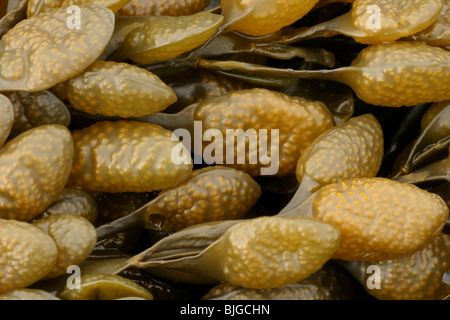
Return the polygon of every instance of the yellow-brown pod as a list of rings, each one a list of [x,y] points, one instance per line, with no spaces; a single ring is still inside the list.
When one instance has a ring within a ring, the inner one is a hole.
[[[304,16],[315,6],[318,0],[279,0],[275,1],[271,0],[221,0],[222,14],[225,18],[224,23],[229,30],[234,30],[252,36],[261,36],[270,34],[279,30],[283,27],[290,25]]]
[[[29,221],[44,211],[61,193],[65,185],[71,169],[74,149],[72,137],[68,129],[60,125],[45,125],[28,130],[7,143],[0,154],[0,180],[4,182],[0,187],[0,218],[12,219]]]
[[[49,10],[53,8],[66,7],[73,5],[81,6],[79,5],[94,5],[106,7],[116,13],[132,0],[29,0],[27,12],[28,19],[29,18],[39,13]]]
[[[223,283],[212,288],[206,295],[202,297],[202,300],[333,300],[330,290],[320,285],[309,279],[306,279],[299,282],[290,284],[279,288],[265,289],[253,289],[245,288],[227,283]]]
[[[329,260],[339,246],[340,236],[334,227],[310,218],[296,218],[262,217],[236,224],[224,233],[216,242],[206,249],[210,259],[210,271],[206,274],[213,274],[217,273],[220,280],[248,288],[263,289],[277,288],[304,279],[322,267],[325,262]]]
[[[86,274],[81,277],[80,282],[81,289],[70,289],[66,287],[59,296],[62,300],[110,300],[128,297],[137,297],[149,300],[153,300],[153,297],[151,293],[131,280],[125,278],[118,275],[104,274]]]
[[[165,232],[175,232],[187,227],[197,224],[213,221],[241,219],[251,208],[261,195],[261,187],[247,174],[236,169],[220,166],[214,166],[195,170],[187,180],[171,188],[162,190],[157,197],[131,214],[115,221],[104,227],[97,228],[97,233],[103,237],[104,230],[109,230],[108,235],[113,229],[116,233],[122,231],[122,226],[154,229]]]
[[[34,283],[42,278],[52,270],[55,265],[57,257],[57,250],[55,242],[42,230],[28,223],[11,220],[0,219],[0,294],[15,289],[26,287]]]
[[[358,97],[367,103],[375,105],[392,107],[413,106],[421,103],[438,102],[450,99],[450,82],[441,80],[450,78],[450,52],[438,47],[428,46],[419,42],[397,41],[398,42],[376,44],[364,49],[352,63],[350,67],[338,69],[336,75],[342,72],[336,79],[347,84],[353,88]]]
[[[431,26],[424,30],[411,36],[410,38],[416,41],[420,41],[429,45],[440,46],[446,46],[450,45],[450,3],[448,0],[444,0],[444,5],[438,18]]]
[[[64,1],[61,6],[66,7],[73,5],[78,5],[76,6],[85,5],[93,5],[102,6],[107,8],[116,13],[131,1],[132,0],[64,0]]]
[[[49,10],[49,9],[61,7],[61,6],[64,1],[65,0],[30,0],[28,1],[27,12],[27,17],[29,18],[41,12]]]
[[[128,260],[126,268],[136,267],[161,277],[185,283],[216,283],[221,281],[247,288],[262,289],[278,288],[304,279],[321,268],[331,257],[339,246],[340,240],[339,232],[332,226],[313,218],[302,217],[288,218],[274,216],[243,220],[227,220],[196,225],[176,232],[155,243],[153,246]]]
[[[172,188],[163,190],[148,206],[149,213],[154,212],[158,215],[162,215],[165,220],[162,226],[162,231],[175,232],[189,226],[210,221],[227,220],[240,219],[255,204],[261,194],[261,189],[257,183],[246,173],[230,168],[219,166],[213,166],[194,171],[188,179],[182,183]]]
[[[139,117],[159,112],[177,100],[175,93],[162,81],[157,76],[150,72],[140,68],[124,63],[118,63],[110,61],[96,61],[82,73],[68,82],[68,96],[71,106],[76,109],[93,114],[99,114],[107,116],[134,117]]]
[[[173,1],[165,0],[133,0],[119,11],[119,15],[124,16],[177,16],[190,15],[198,12],[204,9],[210,2],[210,0],[177,0]]]
[[[355,0],[350,11],[333,19],[325,21],[316,25],[309,27],[301,28],[288,33],[294,34],[292,38],[288,35],[289,42],[307,39],[325,37],[331,37],[339,34],[351,37],[357,42],[365,44],[375,44],[385,42],[393,41],[413,35],[433,25],[440,15],[445,0],[411,0],[407,1],[395,0]]]
[[[378,299],[387,300],[406,300],[439,299],[440,290],[443,285],[443,275],[450,269],[450,236],[446,234],[442,233],[428,244],[426,247],[410,256],[401,259],[376,261],[357,261],[344,264],[344,267],[356,277],[364,286],[367,292]]]
[[[53,295],[43,290],[35,289],[31,289],[26,288],[22,289],[14,289],[2,294],[0,294],[0,300],[61,300],[59,299]]]
[[[153,20],[154,16],[128,16],[122,17],[120,16],[116,16],[114,29],[113,34],[107,46],[102,54],[97,60],[106,60],[118,49],[122,46],[125,39],[129,32],[136,28],[144,25],[152,20]]]
[[[104,120],[84,129],[73,132],[73,136],[75,148],[72,170],[68,181],[68,185],[81,187],[86,190],[114,193],[119,192],[149,192],[174,186],[188,178],[192,170],[192,160],[189,153],[185,149],[178,165],[172,159],[173,149],[181,143],[173,136],[172,132],[157,125],[133,121],[119,121],[111,122]]]
[[[139,64],[148,64],[157,61],[161,61],[176,57],[197,47],[205,42],[212,37],[223,21],[223,16],[206,12],[200,12],[195,14],[187,16],[173,17],[167,16],[155,17],[143,26],[133,29],[125,38],[123,45],[113,57],[117,59],[130,59]]]
[[[340,246],[333,258],[345,260],[358,260],[362,261],[396,259],[411,255],[425,246],[440,233],[448,217],[449,209],[444,201],[438,196],[421,189],[413,185],[400,183],[389,179],[381,178],[361,178],[328,185],[319,190],[313,202],[312,216],[332,225],[340,232],[342,241]]]
[[[43,213],[40,217],[45,217],[49,215],[58,214],[70,214],[80,216],[88,220],[92,223],[94,223],[97,217],[97,204],[94,198],[88,193],[81,189],[77,188],[65,188],[61,193],[55,200]]]
[[[353,27],[362,33],[360,37],[358,34],[352,35],[355,40],[362,43],[377,43],[396,40],[402,37],[408,36],[420,31],[430,26],[438,18],[443,5],[444,0],[410,0],[406,2],[402,1],[382,0],[355,0],[353,3],[353,8],[351,12],[351,16]]]
[[[0,118],[0,148],[4,143],[7,139],[10,134],[10,132],[14,123],[14,110],[13,105],[9,99],[5,96],[0,94],[0,114],[2,115]]]
[[[374,177],[377,173],[381,164],[383,153],[383,132],[380,124],[372,114],[365,114],[365,115],[349,119],[348,121],[330,129],[325,132],[310,145],[301,156],[299,160],[296,172],[298,181],[301,182],[303,177],[307,176],[322,186],[327,184],[334,183],[351,178],[358,177]]]
[[[215,148],[215,154],[211,156],[210,143],[204,139],[203,146],[203,155],[206,161],[227,165],[246,172],[252,176],[259,176],[263,171],[281,176],[294,173],[298,159],[307,146],[322,133],[334,125],[331,113],[323,103],[318,101],[310,101],[300,97],[293,97],[277,92],[259,88],[247,90],[238,90],[225,95],[200,102],[194,111],[194,121],[201,121],[203,132],[210,129],[219,130],[223,138],[223,147],[217,140],[214,144]],[[235,132],[240,129],[250,136],[254,133],[257,138],[257,143],[243,143],[235,142],[235,137],[230,130]],[[262,163],[263,156],[261,150],[267,145],[267,152],[272,154],[271,164]],[[233,147],[234,157],[227,155],[227,143]],[[272,139],[277,133],[279,137],[278,145],[272,143]],[[242,162],[241,156],[246,156]],[[208,131],[213,134],[213,130]]]
[[[97,241],[97,236],[94,226],[86,219],[82,217],[68,214],[57,214],[44,217],[32,223],[33,225],[45,231],[53,240],[56,244],[58,250],[56,263],[54,267],[45,277],[45,279],[54,278],[62,275],[66,273],[69,266],[74,265],[80,265],[90,255],[94,248]]]
[[[22,21],[4,35],[0,41],[0,91],[38,91],[47,89],[76,75],[82,71],[98,58],[106,46],[112,34],[114,27],[114,15],[112,11],[106,8],[95,6],[79,6],[80,25],[77,25],[76,21],[70,24],[68,19],[67,8],[56,8]]]
[[[46,90],[42,91],[36,92],[9,92],[5,93],[12,103],[14,108],[14,122],[9,139],[13,138],[21,133],[38,126],[46,124],[59,124],[68,127],[71,120],[71,116],[69,111],[65,104],[50,92]]]

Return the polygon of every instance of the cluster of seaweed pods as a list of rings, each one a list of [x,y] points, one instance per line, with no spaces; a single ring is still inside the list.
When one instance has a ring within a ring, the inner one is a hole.
[[[160,0],[8,0],[0,5],[0,300],[185,299],[269,299],[309,300],[378,299],[449,299],[450,240],[449,229],[450,179],[450,2],[446,0],[339,0]],[[229,129],[243,134],[228,138]],[[264,145],[271,151],[261,156]]]

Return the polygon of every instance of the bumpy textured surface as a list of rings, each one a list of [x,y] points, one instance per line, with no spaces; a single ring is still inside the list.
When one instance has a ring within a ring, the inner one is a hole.
[[[450,82],[441,80],[450,78],[450,52],[438,47],[433,47],[417,42],[398,41],[398,42],[378,44],[364,49],[352,63],[353,67],[357,68],[354,73],[345,74],[342,81],[351,85],[357,95],[367,103],[382,106],[398,107],[403,106],[412,106],[422,103],[445,101],[450,99]]]
[[[42,218],[32,224],[42,229],[53,239],[56,244],[58,252],[56,264],[52,270],[45,276],[46,279],[57,277],[66,273],[68,267],[72,265],[79,265],[89,256],[94,248],[97,241],[96,231],[93,225],[86,219],[82,217],[66,214],[57,214]]]
[[[162,231],[173,232],[192,225],[210,221],[227,220],[239,219],[255,204],[261,194],[261,188],[250,176],[243,172],[230,168],[215,166],[194,171],[191,175],[189,179],[180,184],[175,187],[168,189],[162,191],[149,207],[149,212],[153,212],[165,216],[165,221],[162,227]]]
[[[46,124],[59,124],[68,127],[71,120],[71,116],[69,111],[63,102],[58,99],[58,98],[48,91],[44,90],[44,91],[35,92],[31,93],[27,92],[11,92],[5,93],[12,103],[14,108],[14,123],[11,132],[10,138],[35,127]]]
[[[172,132],[154,124],[144,123],[133,121],[122,121],[110,122],[106,121],[97,123],[85,129],[72,132],[75,146],[74,160],[70,177],[68,181],[68,185],[81,187],[86,190],[102,192],[148,192],[172,187],[185,180],[189,177],[193,167],[189,152],[185,149],[182,160],[186,163],[176,164],[172,159],[172,150],[181,143],[175,137],[172,142]]]
[[[59,195],[62,191],[70,173],[73,156],[73,143],[71,134],[66,127],[58,125],[44,125],[25,132],[8,142],[0,154],[0,179],[2,183],[0,187],[0,218],[12,219],[29,221],[45,210]]]
[[[47,11],[53,8],[66,7],[73,5],[78,5],[76,6],[85,5],[95,5],[105,7],[111,10],[115,13],[131,1],[129,0],[29,0],[28,8],[27,12],[27,16],[30,17],[42,12]]]
[[[253,89],[249,90],[238,90],[225,95],[200,102],[195,112],[194,120],[202,121],[203,130],[217,129],[221,132],[224,139],[222,148],[216,147],[215,159],[222,158],[222,163],[248,173],[254,177],[261,174],[260,168],[267,168],[274,164],[262,164],[260,148],[266,147],[268,153],[273,147],[272,161],[277,160],[273,157],[274,153],[279,156],[279,169],[276,174],[281,176],[294,173],[296,165],[300,156],[307,146],[322,133],[334,125],[331,113],[323,103],[318,101],[314,102],[298,97],[293,97],[280,93],[263,89]],[[255,129],[258,143],[238,143],[232,134],[227,134],[227,129],[234,131],[240,129],[250,135]],[[229,145],[234,145],[234,165],[227,161],[226,149],[227,139]],[[271,146],[271,130],[278,130],[279,136],[279,146]],[[245,163],[238,163],[237,155],[245,155]],[[205,149],[212,142],[204,141],[203,148]],[[263,136],[259,130],[267,130],[267,135]],[[251,160],[257,162],[252,165]]]
[[[70,103],[73,108],[93,114],[101,114],[106,116],[137,117],[143,116],[159,112],[177,100],[175,93],[162,81],[157,76],[150,72],[140,68],[124,63],[118,63],[110,61],[96,61],[87,69],[82,73],[68,82],[68,96]]]
[[[133,0],[119,11],[119,15],[128,16],[177,16],[190,15],[198,12],[204,9],[210,2],[210,0]]]
[[[117,275],[105,274],[86,274],[81,277],[81,288],[77,290],[72,290],[67,288],[58,296],[64,300],[109,300],[127,297],[138,297],[149,300],[153,300],[153,297],[151,293],[131,280],[125,278]]]
[[[202,44],[212,37],[223,21],[223,16],[206,12],[200,12],[189,16],[172,17],[168,16],[155,17],[149,22],[144,25],[133,30],[127,35],[121,48],[118,54],[121,58],[128,58],[140,64],[148,64],[155,61],[161,61],[175,57],[189,51]]]
[[[0,114],[2,115],[0,118],[0,148],[4,143],[10,134],[15,118],[13,105],[9,99],[5,96],[4,95],[0,95]]]
[[[401,259],[393,260],[358,262],[354,262],[360,270],[359,274],[364,276],[360,280],[366,288],[367,292],[379,299],[390,300],[405,300],[436,299],[439,290],[442,284],[442,275],[450,269],[450,236],[443,233],[432,241],[423,249],[410,256]],[[370,278],[373,274],[365,272],[370,265],[379,267],[380,285],[380,289],[367,289],[367,282],[372,283]]]
[[[67,23],[69,16],[66,8],[56,8],[22,21],[0,39],[0,91],[14,90],[35,91],[47,89],[78,74],[91,64],[104,50],[112,34],[114,27],[114,14],[109,9],[93,6],[80,6],[80,28],[68,28]]]
[[[334,227],[310,218],[295,218],[263,217],[237,224],[229,229],[218,241],[223,261],[217,262],[223,269],[224,281],[248,288],[263,289],[277,288],[304,279],[322,267],[325,262],[329,260],[339,246],[340,236]]]
[[[41,12],[49,10],[49,9],[61,7],[61,6],[64,1],[65,0],[29,0],[28,2],[27,13],[27,17],[29,18]]]
[[[0,219],[0,293],[4,293],[10,290],[26,287],[34,283],[42,278],[52,270],[56,262],[57,256],[57,249],[53,240],[42,230],[28,223],[11,220]]]
[[[308,280],[304,280],[299,283],[289,284],[280,288],[266,289],[250,289],[226,283],[220,284],[209,291],[202,299],[205,300],[332,300],[331,292],[328,289]]]
[[[300,19],[310,11],[319,0],[229,0],[221,0],[222,14],[225,18],[224,24],[231,22],[230,29],[252,36],[263,36],[277,31],[284,27],[289,25]]]
[[[56,214],[70,214],[80,216],[88,220],[92,223],[94,223],[97,217],[97,204],[93,197],[88,193],[78,188],[64,188],[64,189],[58,198],[44,211],[43,215],[44,217],[49,215]]]
[[[341,245],[333,258],[345,260],[377,260],[396,259],[410,255],[423,247],[440,233],[447,219],[449,210],[444,201],[438,196],[423,190],[413,185],[405,184],[383,178],[361,178],[328,185],[319,190],[313,204],[313,216],[336,227],[341,235]]]
[[[364,33],[364,37],[353,37],[359,42],[370,44],[388,41],[392,41],[411,35],[428,27],[438,18],[443,5],[444,0],[402,0],[398,1],[386,0],[354,0],[351,16],[354,27]]]
[[[309,177],[320,185],[324,185],[337,182],[351,178],[364,177],[374,177],[377,173],[381,164],[384,149],[383,140],[383,132],[381,126],[373,115],[368,114],[353,118],[346,122],[328,130],[315,140],[304,152],[301,156],[298,162],[296,171],[297,179],[300,183],[305,175]]]
[[[65,0],[62,4],[62,6],[66,6],[65,7],[73,5],[93,5],[102,6],[112,10],[115,14],[127,4],[131,1],[129,0]]]
[[[441,46],[445,46],[450,45],[450,1],[446,0],[443,8],[438,19],[431,26],[424,30],[410,37],[415,40],[423,42],[430,45]]]
[[[60,300],[46,291],[37,289],[28,289],[24,288],[26,289],[19,289],[11,290],[3,294],[0,294],[0,300]]]

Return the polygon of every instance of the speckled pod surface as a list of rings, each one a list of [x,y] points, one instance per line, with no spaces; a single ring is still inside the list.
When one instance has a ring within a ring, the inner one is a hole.
[[[55,242],[42,230],[28,223],[11,220],[0,219],[0,294],[15,289],[24,288],[34,283],[42,278],[50,272],[55,265],[57,257],[57,248]]]
[[[332,258],[346,260],[381,260],[401,258],[410,255],[424,247],[440,233],[448,217],[449,209],[443,200],[438,196],[423,190],[413,185],[405,184],[383,178],[362,178],[353,179],[325,186],[318,191],[313,203],[313,216],[336,227],[341,235],[341,245]]]
[[[200,12],[192,15],[176,17],[167,16],[155,17],[144,25],[133,29],[125,38],[123,45],[118,52],[118,56],[122,58],[128,58],[140,64],[148,64],[152,62],[165,60],[176,57],[191,50],[207,41],[216,31],[222,23],[223,19],[221,15],[214,14],[207,12]]]
[[[363,50],[351,64],[355,69],[341,80],[345,83],[351,85],[357,95],[366,102],[374,105],[395,107],[416,105],[420,103],[438,102],[450,99],[450,82],[442,79],[450,79],[450,52],[438,47],[428,46],[419,42],[398,41],[396,42],[373,45]]]
[[[443,284],[443,275],[450,267],[450,236],[442,233],[428,244],[426,247],[410,256],[404,258],[393,260],[351,262],[348,266],[348,270],[363,284],[367,292],[378,299],[385,300],[409,300],[438,299],[439,290]],[[367,273],[367,269],[372,265],[372,271]]]
[[[192,162],[188,152],[184,152],[186,163],[176,164],[172,159],[173,148],[181,142],[172,136],[172,132],[156,125],[132,121],[120,121],[112,122],[104,121],[95,124],[85,129],[73,132],[75,149],[73,167],[68,181],[68,185],[81,187],[91,191],[106,192],[148,192],[174,186],[188,178],[192,170]]]
[[[167,0],[133,0],[119,11],[119,15],[128,16],[176,16],[191,15],[204,9],[209,4],[210,0],[177,0],[173,1]]]
[[[154,212],[164,216],[165,220],[161,231],[173,232],[192,225],[210,221],[239,219],[255,204],[261,194],[261,189],[257,183],[246,173],[230,168],[219,166],[214,166],[201,169],[194,171],[188,179],[176,186],[169,189],[162,190],[158,196],[149,206],[149,212]]]
[[[261,163],[261,150],[266,145],[268,153],[273,148],[272,154],[278,154],[278,162],[279,170],[275,173],[281,176],[294,173],[297,162],[301,154],[310,143],[322,133],[333,126],[334,122],[331,114],[327,107],[320,101],[310,101],[300,97],[293,97],[277,92],[257,88],[248,90],[237,90],[225,95],[200,102],[194,113],[194,121],[202,121],[203,130],[214,129],[219,130],[224,138],[222,152],[216,147],[215,159],[221,158],[222,163],[256,176],[261,174],[261,169],[271,165]],[[240,143],[234,143],[235,136],[226,133],[228,129],[233,130],[241,129],[245,132],[249,130],[255,130],[258,138],[258,144]],[[226,143],[234,145],[234,156],[233,163],[227,162]],[[278,146],[271,144],[271,130],[278,130],[279,140]],[[238,162],[238,155],[247,155],[247,160],[243,163]],[[260,129],[267,129],[267,136],[262,136]],[[210,143],[204,140],[203,145],[204,150]],[[255,164],[249,163],[251,158],[255,160],[259,159]]]
[[[293,23],[301,18],[309,12],[319,0],[279,0],[275,1],[271,0],[221,0],[222,14],[225,18],[225,24],[230,23],[229,29],[253,36],[263,36],[277,31],[284,27]]]
[[[213,268],[220,268],[222,273],[221,280],[248,288],[262,289],[277,288],[293,282],[302,280],[321,268],[324,263],[331,257],[339,246],[340,240],[340,234],[331,225],[308,218],[290,218],[269,217],[261,218],[237,224],[226,231],[222,237],[207,250],[220,255],[220,262]],[[247,237],[250,233],[253,237]]]
[[[39,219],[32,224],[45,231],[53,240],[57,247],[57,260],[54,267],[45,277],[46,279],[58,277],[66,273],[69,266],[81,264],[91,253],[95,246],[97,241],[97,236],[94,226],[86,219],[82,217],[68,214],[57,214]]]
[[[91,64],[104,50],[112,34],[114,27],[114,15],[110,9],[94,6],[79,6],[81,15],[81,23],[80,28],[67,28],[67,8],[56,8],[22,21],[4,35],[0,41],[1,52],[0,57],[0,91],[16,90],[33,91],[45,90],[78,74]]]
[[[61,193],[65,185],[71,169],[74,149],[72,137],[68,129],[60,125],[44,125],[33,129],[28,130],[7,143],[0,154],[0,178],[3,182],[0,188],[1,199],[0,204],[0,218],[29,221],[44,211]]]
[[[96,61],[82,73],[68,82],[67,91],[68,97],[72,107],[79,110],[93,114],[99,114],[107,116],[132,117],[139,117],[159,112],[177,100],[175,93],[162,81],[157,76],[146,70],[124,63],[118,63],[110,61]]]
[[[381,164],[383,153],[383,132],[381,126],[374,116],[370,114],[352,118],[346,122],[330,129],[325,132],[312,143],[307,148],[302,154],[298,162],[296,171],[297,179],[301,183],[303,176],[307,176],[316,182],[320,185],[324,185],[337,182],[351,178],[362,177],[372,177],[376,175]]]

